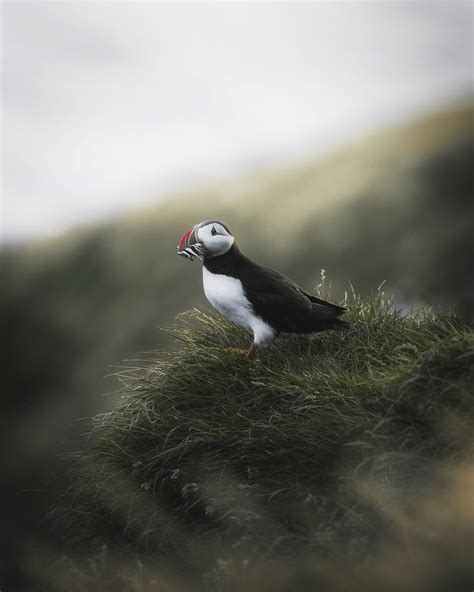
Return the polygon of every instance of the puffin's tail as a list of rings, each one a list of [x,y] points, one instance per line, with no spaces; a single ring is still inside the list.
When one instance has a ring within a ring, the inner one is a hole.
[[[323,331],[328,330],[345,331],[351,329],[351,325],[347,322],[343,320],[338,318],[333,318],[335,319],[319,320],[317,323],[316,331]]]
[[[333,322],[333,329],[337,330],[342,331],[350,330],[352,327],[349,323],[341,319],[335,319]]]
[[[351,329],[351,325],[347,322],[341,319],[337,318],[329,322],[331,323],[330,329],[336,330],[339,331],[345,331]]]

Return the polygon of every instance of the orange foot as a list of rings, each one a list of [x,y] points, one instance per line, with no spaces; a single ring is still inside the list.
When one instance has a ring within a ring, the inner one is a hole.
[[[251,348],[228,348],[225,350],[232,353],[236,353],[244,355],[246,358],[250,358],[252,354],[253,350],[252,346]]]

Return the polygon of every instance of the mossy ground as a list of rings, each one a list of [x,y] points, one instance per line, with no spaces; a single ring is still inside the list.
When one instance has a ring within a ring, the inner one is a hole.
[[[135,565],[124,572],[114,568],[113,589],[136,590],[186,589],[239,590],[349,590],[337,566],[342,566],[348,578],[356,565],[366,565],[390,546],[396,549],[401,519],[420,511],[420,501],[437,491],[448,469],[463,467],[472,460],[473,382],[474,335],[470,327],[453,316],[426,311],[402,317],[380,291],[368,301],[352,294],[345,298],[352,330],[278,340],[249,360],[225,349],[249,343],[250,336],[219,317],[195,311],[183,315],[172,330],[177,346],[167,351],[155,352],[117,373],[123,385],[123,402],[112,411],[96,418],[94,447],[80,454],[75,466],[77,479],[53,512],[54,521],[80,565],[106,552],[110,565]],[[467,578],[469,562],[463,549],[466,533],[462,528],[449,538],[450,549],[460,547],[446,577]],[[147,561],[161,566],[153,572],[156,585],[133,583]],[[174,583],[167,589],[160,578],[165,572]],[[277,572],[283,574],[274,587],[268,587]],[[405,528],[405,545],[410,539],[411,529]],[[289,575],[301,574],[301,586]],[[404,550],[413,558],[420,549]],[[439,542],[434,534],[430,543],[434,549]],[[360,589],[371,589],[370,577]],[[395,589],[388,577],[385,590]]]

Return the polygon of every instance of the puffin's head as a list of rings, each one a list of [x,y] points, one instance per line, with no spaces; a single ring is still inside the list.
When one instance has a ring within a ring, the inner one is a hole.
[[[178,254],[192,261],[197,257],[201,258],[204,257],[209,258],[225,254],[232,246],[234,242],[234,238],[227,226],[221,222],[217,221],[203,221],[189,229],[181,238],[178,245]]]

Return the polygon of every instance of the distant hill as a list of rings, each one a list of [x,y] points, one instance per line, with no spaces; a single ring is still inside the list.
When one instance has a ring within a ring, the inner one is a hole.
[[[394,292],[397,302],[405,307],[422,303],[456,309],[464,316],[472,315],[473,274],[470,268],[474,242],[472,229],[473,107],[461,106],[394,129],[385,130],[327,155],[274,171],[262,172],[172,196],[168,201],[135,210],[121,219],[75,231],[54,239],[3,250],[0,255],[2,279],[0,310],[2,333],[4,446],[4,477],[14,499],[17,491],[37,486],[45,466],[54,467],[51,457],[78,417],[89,415],[111,404],[114,398],[104,399],[99,394],[115,388],[114,382],[103,378],[110,366],[141,351],[168,345],[169,337],[156,328],[170,323],[178,312],[204,305],[199,264],[191,265],[176,256],[176,243],[182,233],[193,224],[205,218],[222,219],[232,228],[243,250],[254,259],[279,269],[310,289],[324,267],[337,295],[342,295],[350,280],[359,292],[365,295],[386,279],[386,292]],[[12,524],[5,527],[20,534],[32,520],[27,510],[19,517],[12,514]],[[42,501],[27,498],[31,513]]]

